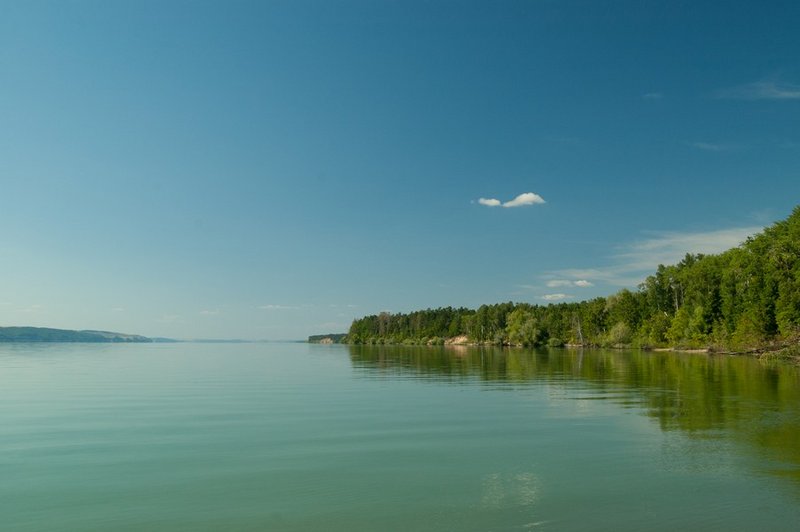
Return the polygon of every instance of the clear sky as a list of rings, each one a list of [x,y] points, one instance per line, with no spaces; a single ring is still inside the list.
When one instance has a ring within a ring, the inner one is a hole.
[[[0,1],[0,324],[107,330],[180,338],[300,339],[309,334],[346,331],[353,318],[378,312],[502,302],[575,301],[634,287],[661,262],[674,263],[686,252],[719,252],[789,214],[800,198],[800,2],[606,1],[224,1]]]

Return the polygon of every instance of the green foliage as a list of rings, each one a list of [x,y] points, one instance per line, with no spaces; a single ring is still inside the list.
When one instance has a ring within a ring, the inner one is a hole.
[[[513,345],[528,346],[536,346],[543,345],[547,338],[547,332],[538,325],[536,317],[531,309],[521,306],[519,306],[507,316],[506,336],[508,343]]]
[[[772,341],[799,337],[800,331],[800,207],[796,207],[790,217],[769,227],[740,246],[719,255],[708,256],[687,254],[677,265],[661,266],[634,291],[624,289],[613,295],[576,303],[565,303],[542,306],[509,302],[482,306],[475,310],[451,307],[396,314],[381,313],[354,321],[347,336],[350,343],[379,343],[440,344],[447,338],[466,335],[471,342],[480,344],[533,346],[569,344],[702,347],[744,349],[755,348]]]
[[[349,329],[347,341],[352,344],[376,344],[381,343],[398,344],[402,343],[423,345],[428,343],[437,344],[444,343],[444,339],[467,334],[467,328],[472,323],[471,319],[475,311],[463,308],[455,309],[451,307],[436,309],[428,309],[407,314],[399,313],[395,314],[384,312],[377,315],[368,316],[354,321]]]
[[[547,346],[550,347],[563,347],[565,344],[565,342],[559,338],[552,337],[547,340]]]
[[[612,327],[604,337],[602,344],[605,346],[618,347],[630,345],[633,337],[633,333],[631,327],[624,321],[619,321]]]
[[[641,347],[655,347],[667,345],[668,340],[667,335],[671,325],[671,317],[664,311],[656,311],[645,320],[636,335],[636,344]]]

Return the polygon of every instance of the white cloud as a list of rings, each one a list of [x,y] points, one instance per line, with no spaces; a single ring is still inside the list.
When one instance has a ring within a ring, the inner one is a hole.
[[[542,204],[546,202],[542,197],[537,194],[531,192],[527,192],[519,195],[517,197],[510,201],[503,203],[503,207],[509,208],[537,204]]]
[[[221,312],[217,309],[213,309],[215,310],[203,310],[198,314],[208,316],[214,315],[217,315]]]
[[[271,304],[262,305],[257,308],[264,310],[293,310],[301,308],[297,306],[290,306]]]
[[[578,278],[585,277],[590,277],[595,280],[616,286],[625,287],[631,287],[636,286],[643,281],[644,278],[652,272],[648,270],[633,270],[624,265],[612,265],[594,268],[572,268],[560,270],[556,272],[560,275]]]
[[[547,301],[556,301],[572,297],[572,296],[562,293],[555,293],[553,294],[548,294],[541,296],[541,298]]]
[[[546,286],[550,288],[565,287],[569,287],[573,286],[580,287],[589,287],[593,286],[593,283],[583,279],[573,281],[571,280],[557,279],[555,280],[551,280],[546,282]]]
[[[745,241],[747,237],[761,231],[764,227],[756,226],[699,232],[671,232],[653,233],[651,237],[621,246],[620,252],[607,258],[610,264],[602,267],[564,269],[552,273],[557,275],[574,279],[575,286],[589,286],[587,278],[622,287],[635,287],[656,270],[659,264],[669,265],[678,263],[686,254],[717,254],[739,245]]]
[[[716,97],[726,99],[755,100],[787,100],[800,99],[800,85],[789,84],[783,83],[783,84],[772,81],[760,81],[757,82],[724,89],[717,91]]]
[[[124,308],[120,307],[116,307],[111,309],[112,312],[124,312],[125,310]]]
[[[659,92],[651,92],[642,95],[642,99],[649,100],[659,100],[663,98],[664,97],[663,93]]]
[[[764,227],[750,226],[751,227],[734,228],[701,232],[687,233],[673,232],[653,233],[653,237],[630,244],[625,251],[616,257],[627,263],[631,267],[654,269],[660,264],[670,264],[678,262],[688,253],[716,254],[737,246],[744,242],[747,237],[761,231]]]
[[[494,207],[501,206],[505,208],[511,208],[545,203],[545,200],[539,195],[532,192],[527,192],[518,195],[514,199],[504,202],[494,198],[479,198],[478,203],[485,206]]]

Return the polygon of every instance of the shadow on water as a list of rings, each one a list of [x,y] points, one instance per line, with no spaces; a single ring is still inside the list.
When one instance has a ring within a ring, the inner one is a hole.
[[[800,487],[800,368],[794,365],[764,362],[753,358],[680,353],[625,350],[516,349],[482,347],[349,346],[349,352],[353,367],[370,377],[387,376],[417,378],[457,383],[476,381],[495,387],[551,385],[560,384],[576,399],[604,399],[626,407],[634,407],[656,420],[663,431],[680,431],[693,438],[724,438],[743,443],[748,449],[787,465],[785,469],[768,472],[789,478]]]

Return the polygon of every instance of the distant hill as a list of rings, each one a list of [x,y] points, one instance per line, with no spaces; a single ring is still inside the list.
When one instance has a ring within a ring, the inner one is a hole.
[[[141,343],[159,341],[165,341],[166,339],[155,340],[144,336],[105,331],[85,330],[79,331],[47,328],[18,326],[20,327],[0,327],[0,342],[73,342],[112,343]]]

